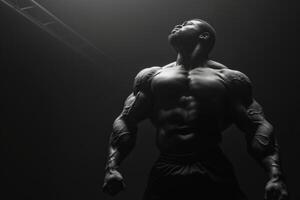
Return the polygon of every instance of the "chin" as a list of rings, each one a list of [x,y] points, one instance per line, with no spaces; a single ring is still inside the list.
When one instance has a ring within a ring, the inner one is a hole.
[[[169,44],[170,43],[172,43],[173,38],[173,34],[169,34],[168,37]]]
[[[176,46],[180,46],[181,40],[179,36],[180,35],[178,35],[175,33],[171,33],[170,35],[169,33],[168,39],[169,43],[173,46],[176,47]]]
[[[171,46],[173,46],[176,51],[180,50],[181,49],[187,49],[194,45],[188,40],[190,39],[183,36],[185,35],[179,34],[177,32],[172,34],[171,33],[168,37],[168,40]]]

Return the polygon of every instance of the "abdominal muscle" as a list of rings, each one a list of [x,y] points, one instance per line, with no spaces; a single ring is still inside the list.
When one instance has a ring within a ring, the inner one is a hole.
[[[159,126],[157,126],[157,145],[160,151],[164,153],[170,153],[181,154],[198,152],[205,151],[208,149],[216,147],[219,143],[221,139],[220,131],[218,128],[217,119],[214,117],[206,115],[207,116],[200,116],[196,110],[193,111],[189,110],[189,112],[182,108],[178,108],[171,111],[165,113],[161,111],[160,119],[165,118]]]

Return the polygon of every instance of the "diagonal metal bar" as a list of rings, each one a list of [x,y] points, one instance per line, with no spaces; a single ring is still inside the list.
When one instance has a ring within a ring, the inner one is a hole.
[[[0,0],[4,3],[13,9],[39,27],[51,35],[67,45],[71,48],[87,58],[91,61],[96,64],[103,62],[103,59],[112,62],[114,61],[111,59],[92,44],[86,39],[63,22],[41,5],[34,0]]]

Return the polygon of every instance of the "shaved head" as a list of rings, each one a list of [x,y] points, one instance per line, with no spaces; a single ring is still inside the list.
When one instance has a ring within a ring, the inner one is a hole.
[[[210,38],[207,42],[207,46],[208,50],[209,53],[212,49],[215,43],[216,37],[216,32],[214,28],[207,22],[203,20],[195,18],[196,19],[192,19],[188,21],[195,21],[199,22],[199,26],[200,26],[202,31],[204,32],[208,32],[210,36]]]
[[[184,49],[193,48],[197,45],[201,45],[202,49],[203,47],[203,52],[207,54],[211,51],[215,43],[216,37],[216,32],[215,30],[210,24],[203,20],[199,19],[192,19],[187,21],[186,21],[179,25],[175,26],[175,28],[174,28],[169,36],[169,41],[172,46],[177,50],[180,49]]]

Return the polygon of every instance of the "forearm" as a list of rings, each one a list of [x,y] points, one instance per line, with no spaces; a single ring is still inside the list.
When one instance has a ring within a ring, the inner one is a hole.
[[[278,150],[273,153],[273,154],[265,156],[265,157],[261,159],[262,166],[265,168],[270,178],[282,178],[283,176],[282,168],[281,167],[280,163],[279,154]]]
[[[273,128],[270,123],[262,118],[257,120],[252,121],[252,127],[256,127],[249,132],[248,149],[249,153],[253,156],[266,171],[268,173],[269,179],[265,187],[265,191],[264,198],[267,200],[288,200],[288,193],[287,188],[285,182],[285,177],[284,177],[280,163],[279,152],[279,147],[277,141],[273,132]],[[251,137],[251,132],[254,133]]]
[[[281,177],[282,175],[282,171],[280,163],[279,151],[279,147],[276,139],[273,132],[273,128],[272,125],[267,122],[263,122],[258,126],[257,127],[254,135],[250,139],[248,142],[248,151],[258,162],[266,171],[268,174],[270,178],[274,178]]]
[[[119,117],[114,121],[113,128],[110,138],[109,145],[108,158],[106,166],[106,170],[113,169],[117,169],[123,161],[131,151],[135,145],[136,139],[136,135],[137,129],[135,124],[134,126],[134,123],[128,121],[122,117]]]

